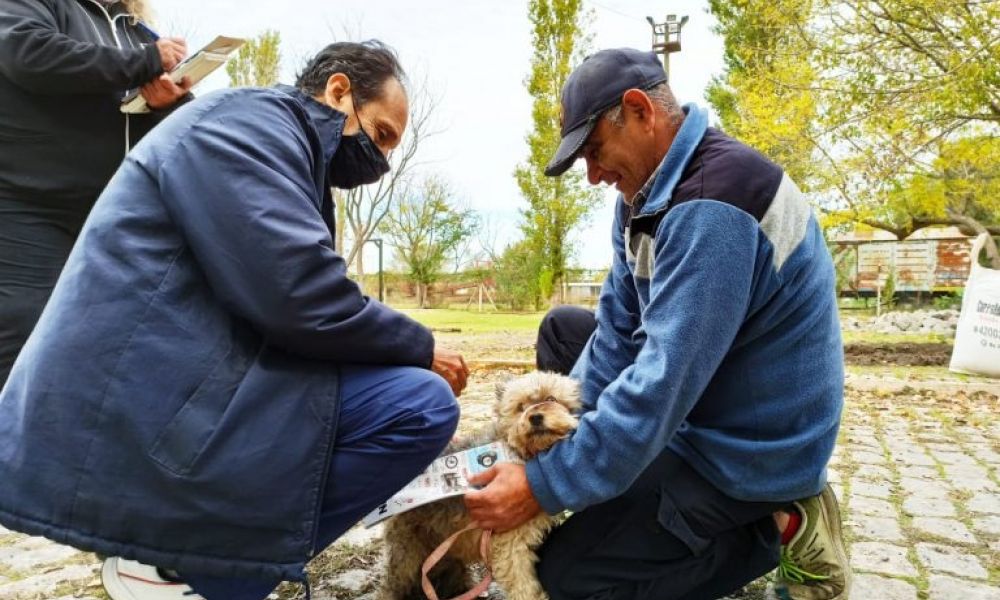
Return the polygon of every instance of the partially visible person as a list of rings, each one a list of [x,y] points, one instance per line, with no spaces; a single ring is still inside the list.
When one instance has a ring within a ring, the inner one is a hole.
[[[177,84],[164,74],[183,60],[187,52],[185,41],[178,38],[153,39],[155,35],[148,26],[149,14],[144,0],[0,0],[0,263],[0,389],[4,384],[12,365],[39,316],[91,207],[130,147],[155,126],[188,94],[188,82]],[[138,88],[154,111],[140,115],[125,115],[118,110],[123,95]]]

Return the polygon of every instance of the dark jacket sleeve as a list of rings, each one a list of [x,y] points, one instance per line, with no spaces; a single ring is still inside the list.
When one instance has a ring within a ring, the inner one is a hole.
[[[101,93],[134,88],[151,80],[163,71],[157,47],[152,44],[137,48],[120,48],[77,40],[59,32],[54,13],[46,2],[16,2],[1,0],[0,5],[0,72],[17,85],[31,92],[49,94]]]
[[[430,332],[412,319],[362,295],[356,284],[347,277],[345,261],[334,251],[332,238],[319,210],[315,150],[306,132],[307,119],[291,98],[284,100],[260,93],[229,100],[198,121],[163,159],[159,172],[161,195],[212,288],[228,310],[248,320],[272,343],[300,355],[340,362],[430,366],[434,343]]]

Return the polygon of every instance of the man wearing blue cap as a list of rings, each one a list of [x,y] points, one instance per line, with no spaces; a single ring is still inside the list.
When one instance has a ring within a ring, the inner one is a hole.
[[[562,141],[545,174],[558,177],[583,156],[590,184],[607,183],[620,191],[613,230],[614,262],[602,289],[594,330],[571,372],[580,385],[584,409],[577,432],[525,466],[500,464],[475,481],[486,487],[465,497],[472,516],[481,526],[502,531],[517,526],[541,511],[574,513],[544,544],[537,573],[551,599],[708,599],[723,596],[779,565],[775,590],[782,599],[847,599],[851,586],[836,499],[826,482],[826,466],[835,443],[843,401],[843,357],[834,292],[834,271],[819,225],[801,192],[781,168],[750,148],[708,126],[707,111],[694,105],[677,106],[656,54],[616,48],[591,55],[570,76],[562,92]]]

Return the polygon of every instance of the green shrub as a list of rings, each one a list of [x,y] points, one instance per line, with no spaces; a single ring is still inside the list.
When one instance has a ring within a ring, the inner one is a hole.
[[[512,310],[540,309],[542,295],[540,287],[542,282],[542,265],[538,256],[527,241],[521,241],[506,248],[494,265],[494,273],[498,302],[509,305]]]
[[[939,310],[956,309],[960,309],[963,296],[961,291],[953,293],[948,293],[934,297],[933,302],[933,307]]]
[[[882,305],[888,310],[892,309],[896,302],[895,295],[896,281],[895,270],[891,269],[888,273],[885,281],[882,287]]]

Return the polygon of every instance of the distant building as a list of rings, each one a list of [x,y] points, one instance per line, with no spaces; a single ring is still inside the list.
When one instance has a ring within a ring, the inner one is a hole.
[[[602,285],[602,282],[570,282],[565,284],[565,302],[573,304],[587,304],[592,305],[597,303]]]
[[[892,234],[881,230],[859,230],[831,237],[831,248],[841,281],[841,294],[875,295],[877,289],[884,284],[890,273],[895,273],[895,291],[906,293],[931,293],[954,292],[964,287],[971,265],[970,251],[972,238],[961,233],[957,227],[933,227],[919,230],[904,241],[896,240]]]

